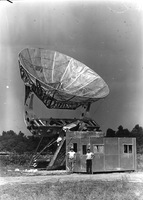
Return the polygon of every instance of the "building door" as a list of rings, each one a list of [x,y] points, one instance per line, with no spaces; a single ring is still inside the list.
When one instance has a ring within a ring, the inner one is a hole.
[[[120,138],[120,168],[123,170],[134,170],[136,168],[135,163],[135,149],[134,140],[131,138]]]
[[[81,147],[80,151],[81,153],[80,157],[81,161],[81,169],[80,167],[81,172],[86,172],[86,155],[89,141],[89,137],[84,137],[86,138],[81,138],[81,143],[80,147]]]
[[[103,138],[90,137],[91,150],[94,154],[93,160],[92,163],[92,170],[93,172],[104,171],[104,147]]]

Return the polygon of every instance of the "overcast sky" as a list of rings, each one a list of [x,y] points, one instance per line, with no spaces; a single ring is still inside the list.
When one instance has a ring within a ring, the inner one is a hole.
[[[17,133],[21,131],[28,133],[23,120],[24,106],[23,107],[24,97],[24,84],[20,77],[18,62],[18,53],[23,49],[27,47],[39,47],[61,52],[74,58],[85,64],[101,76],[108,85],[110,90],[108,97],[92,105],[90,115],[100,125],[102,130],[105,131],[108,127],[117,130],[118,126],[122,125],[130,130],[137,124],[143,126],[143,35],[143,13],[141,1],[119,1],[60,1],[24,1],[14,1],[13,4],[5,1],[0,1],[0,92],[0,133],[3,131],[13,130]],[[38,103],[38,109],[34,111],[40,116],[48,117],[53,116],[57,117],[66,116],[72,117],[78,115],[79,111],[69,113],[62,111],[52,111],[43,106],[40,102],[36,102],[35,105]]]

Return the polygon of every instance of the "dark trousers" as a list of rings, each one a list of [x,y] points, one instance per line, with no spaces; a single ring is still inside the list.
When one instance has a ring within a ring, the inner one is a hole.
[[[92,161],[93,160],[89,159],[87,160],[86,161],[86,171],[88,174],[92,174]]]

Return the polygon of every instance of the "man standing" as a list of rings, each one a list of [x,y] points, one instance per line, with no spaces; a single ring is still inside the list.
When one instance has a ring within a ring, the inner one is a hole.
[[[87,149],[86,158],[86,171],[88,174],[92,174],[92,160],[94,155],[91,151],[90,153],[90,149]]]
[[[74,152],[73,147],[71,147],[69,152],[67,153],[69,166],[69,171],[72,172],[73,172],[74,167],[75,157],[76,153]]]

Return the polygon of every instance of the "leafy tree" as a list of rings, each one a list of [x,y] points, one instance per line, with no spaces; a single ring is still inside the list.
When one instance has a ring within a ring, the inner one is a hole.
[[[138,146],[139,146],[143,145],[143,129],[140,125],[139,127],[139,124],[135,125],[135,126],[131,132],[132,136],[132,137],[136,137],[136,141]]]
[[[18,135],[13,131],[12,130],[5,132],[4,130],[1,137],[0,135],[0,151],[6,151],[13,152],[22,153],[27,151],[27,140],[28,140],[24,134],[20,131]]]
[[[124,137],[132,137],[132,136],[131,132],[127,129],[124,129],[123,132]]]
[[[116,137],[131,137],[131,134],[129,130],[128,129],[124,129],[122,125],[121,124],[118,128],[118,129],[116,133]]]
[[[118,128],[117,132],[116,133],[116,137],[125,137],[123,131],[123,129],[124,131],[123,126],[120,125]]]
[[[116,136],[115,132],[116,133],[113,129],[109,128],[108,128],[106,133],[106,137],[115,137]]]
[[[22,141],[18,143],[14,148],[15,152],[17,152],[19,154],[24,154],[27,150],[27,144]]]
[[[12,130],[10,130],[6,132],[4,131],[2,132],[2,136],[6,138],[8,138],[16,136],[16,133]]]

